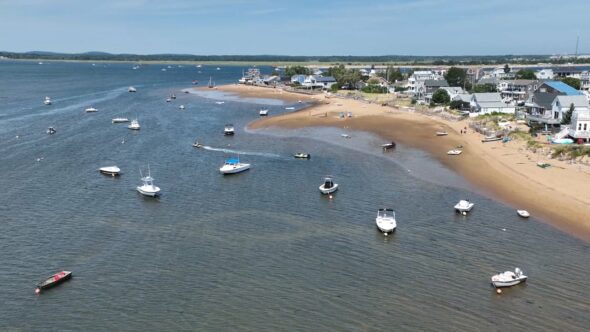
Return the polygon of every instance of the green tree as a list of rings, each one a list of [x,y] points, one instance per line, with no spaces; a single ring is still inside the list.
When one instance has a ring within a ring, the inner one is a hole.
[[[566,77],[561,80],[561,81],[577,90],[580,90],[581,86],[581,82],[580,79],[575,78],[571,77]]]
[[[466,70],[461,68],[455,67],[451,67],[444,76],[446,80],[449,84],[449,86],[456,87],[463,87],[466,83],[466,79],[467,75]]]
[[[473,86],[472,92],[477,93],[496,92],[497,92],[497,86],[494,84],[488,83],[486,84],[480,84]]]
[[[353,86],[362,79],[361,74],[357,69],[347,69],[343,64],[338,66],[331,67],[326,71],[327,76],[331,76],[335,78],[339,86],[347,86],[351,87]]]
[[[535,80],[536,78],[534,71],[527,69],[521,69],[523,70],[519,70],[516,74],[516,78],[519,79]]]
[[[380,73],[382,74],[378,75],[384,78],[388,81],[393,83],[399,80],[403,80],[405,78],[404,77],[399,68],[395,68],[391,66],[389,66],[386,71],[385,73]]]
[[[361,89],[362,92],[369,93],[387,93],[388,91],[388,89],[379,85],[369,84]]]
[[[445,105],[449,103],[450,101],[450,97],[446,90],[441,89],[437,89],[433,94],[432,99],[432,103],[441,105],[441,104]]]
[[[504,73],[506,74],[510,73],[511,69],[508,64],[505,64],[504,69]]]
[[[459,109],[459,110],[470,107],[470,103],[462,101],[463,100],[452,100],[449,105],[451,109]]]
[[[285,70],[285,76],[287,77],[291,77],[295,75],[308,75],[312,72],[309,69],[303,66],[287,66]]]
[[[567,125],[571,124],[571,120],[573,112],[574,112],[575,108],[574,104],[572,103],[570,106],[569,110],[563,114],[561,124],[566,125]]]

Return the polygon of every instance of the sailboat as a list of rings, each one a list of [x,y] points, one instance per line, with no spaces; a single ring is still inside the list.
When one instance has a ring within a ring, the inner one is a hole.
[[[214,86],[213,81],[212,83],[212,78],[210,75],[210,79],[208,85],[209,88],[213,88]]]
[[[136,187],[137,191],[141,193],[142,195],[147,196],[154,197],[158,195],[161,189],[153,184],[154,178],[151,177],[151,174],[150,169],[148,164],[148,175],[144,177],[143,176],[140,168],[140,173],[141,179],[143,183],[141,186]]]

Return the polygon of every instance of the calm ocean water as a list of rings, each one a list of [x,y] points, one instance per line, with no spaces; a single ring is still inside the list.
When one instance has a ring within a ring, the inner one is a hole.
[[[202,68],[152,65],[133,71],[130,64],[0,62],[0,67],[0,201],[0,330],[47,331],[82,330],[326,331],[433,330],[584,331],[590,326],[590,246],[533,219],[521,220],[512,208],[476,194],[458,177],[422,153],[402,147],[392,154],[382,155],[377,148],[381,141],[364,133],[351,133],[354,139],[342,140],[338,129],[319,130],[247,132],[244,125],[257,118],[260,104],[268,104],[272,116],[291,106],[265,100],[244,102],[215,92],[198,95],[180,93],[195,78],[205,85],[211,75],[218,85],[236,81],[243,67]],[[491,274],[520,266],[531,279],[497,296],[489,284]],[[375,229],[374,218],[378,207],[393,207],[398,213],[398,231],[386,238]],[[143,198],[134,189],[139,183],[139,168],[149,166],[163,195],[158,199]],[[35,283],[62,269],[74,271],[74,279],[37,297],[34,293]],[[254,166],[247,173],[224,177],[217,172],[225,157],[235,153]],[[325,174],[333,174],[341,189],[331,201],[321,196],[317,188]],[[136,133],[110,122],[114,116],[138,117],[143,129]],[[457,216],[452,209],[457,200],[468,196],[477,205],[468,217]],[[120,178],[101,176],[96,168],[116,164],[123,170]],[[236,137],[223,137],[223,126],[230,121],[236,126]],[[313,154],[310,161],[292,159],[291,154],[299,150]],[[197,138],[212,149],[194,149],[190,144]],[[173,91],[179,99],[167,104],[164,100]],[[96,114],[83,113],[89,105],[100,109]],[[55,101],[50,107],[41,103],[46,95]],[[50,137],[44,131],[53,125],[58,132]],[[139,90],[134,95],[126,91],[131,84]],[[228,99],[221,106],[214,101]]]

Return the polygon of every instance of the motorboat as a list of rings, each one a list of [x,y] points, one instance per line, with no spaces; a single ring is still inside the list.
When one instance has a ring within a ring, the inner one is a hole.
[[[456,211],[464,215],[468,214],[466,213],[469,212],[470,212],[474,205],[474,203],[472,203],[468,200],[460,200],[454,207]]]
[[[138,192],[145,196],[154,197],[158,195],[161,189],[153,184],[154,178],[151,177],[151,173],[148,166],[148,175],[144,177],[141,173],[141,169],[140,171],[141,179],[143,183],[141,186],[137,186],[136,188]]]
[[[120,169],[116,166],[106,166],[108,167],[103,167],[99,168],[99,172],[106,175],[116,176],[120,174]]]
[[[514,271],[506,271],[502,273],[497,274],[491,277],[491,282],[493,286],[497,288],[504,287],[508,287],[516,285],[527,280],[528,276],[524,275],[521,269],[517,267]]]
[[[379,209],[376,219],[376,224],[378,229],[386,235],[391,232],[395,231],[397,224],[396,225],[395,213],[393,209]]]
[[[128,92],[133,93],[137,92],[136,88],[135,88],[132,86],[131,85],[128,89]]]
[[[517,210],[517,214],[521,217],[523,218],[527,218],[530,217],[530,213],[528,211],[524,210]]]
[[[234,126],[231,124],[226,124],[224,130],[224,135],[234,135]]]
[[[444,131],[437,131],[436,134],[436,136],[447,136],[448,134],[448,132]]]
[[[179,108],[180,110],[184,110],[185,108],[185,106],[184,105],[180,105]]]
[[[46,96],[44,100],[44,104],[47,105],[51,105],[52,103],[51,98],[48,96]]]
[[[140,130],[141,127],[137,119],[135,119],[131,121],[131,122],[128,126],[129,129],[134,130]]]
[[[296,108],[294,107],[285,107],[285,110],[293,110]]]
[[[311,155],[307,153],[303,153],[299,152],[294,154],[294,157],[300,159],[310,159],[311,157]]]
[[[452,149],[447,152],[448,155],[460,155],[462,152],[462,150],[458,149]]]
[[[251,165],[247,163],[241,163],[239,158],[240,157],[236,158],[227,159],[224,164],[219,170],[222,174],[233,174],[245,171],[249,169]]]
[[[93,107],[88,107],[90,108],[86,108],[85,111],[87,113],[97,112],[98,111],[97,109]]]
[[[349,139],[352,137],[350,135],[346,134],[341,134],[342,139],[343,138]]]
[[[52,127],[48,127],[48,129],[46,131],[47,134],[52,135],[56,133],[56,130]]]
[[[166,98],[166,102],[171,102],[171,98]]]
[[[171,94],[170,98],[172,99],[176,99],[176,95],[175,94]]]
[[[112,118],[112,123],[124,123],[129,122],[129,119],[127,118],[122,117]]]
[[[333,182],[333,178],[329,176],[328,176],[324,178],[324,182],[323,184],[319,186],[319,189],[322,194],[330,194],[334,192],[338,189],[338,184]]]
[[[262,116],[267,116],[269,112],[269,110],[267,109],[262,109],[259,111],[259,115]]]
[[[193,147],[198,148],[202,148],[204,145],[200,143],[196,140],[192,145]]]
[[[396,143],[392,141],[393,142],[382,144],[381,146],[384,151],[387,151],[388,150],[396,147]]]
[[[225,103],[224,101],[216,101],[215,103],[219,105],[221,105]]]
[[[492,136],[488,136],[484,137],[485,138],[481,140],[482,143],[498,141],[502,140],[502,137],[497,137],[493,135]]]
[[[65,281],[70,280],[72,276],[72,272],[70,271],[61,271],[41,282],[36,285],[35,293],[39,294],[42,291],[56,286],[64,282]]]

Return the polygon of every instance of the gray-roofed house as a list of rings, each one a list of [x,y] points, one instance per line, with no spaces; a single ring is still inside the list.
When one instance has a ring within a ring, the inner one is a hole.
[[[334,84],[338,83],[337,82],[335,78],[330,76],[326,76],[310,75],[311,76],[307,76],[302,85],[313,89],[315,88],[328,89]]]
[[[475,114],[471,116],[475,116],[483,114],[498,113],[515,114],[515,106],[507,104],[503,102],[500,93],[474,93],[472,96],[471,103],[472,109]]]
[[[573,104],[574,112],[581,111],[588,111],[590,107],[587,98],[583,95],[571,96],[567,96],[561,95],[556,97],[551,104],[552,108],[552,117],[557,120],[561,123],[563,118],[563,114],[568,111]]]
[[[444,87],[440,87],[440,89],[445,90],[449,95],[451,100],[454,100],[455,97],[460,94],[464,94],[466,92],[460,87],[456,87],[442,86]]]
[[[567,96],[576,97],[575,100],[580,101],[583,94],[562,82],[552,81],[546,81],[529,97],[525,104],[526,108],[526,118],[529,123],[539,123],[544,124],[546,130],[559,128],[561,121],[561,115],[554,112],[553,105],[557,97],[563,97]],[[569,108],[570,103],[567,107]]]
[[[449,85],[447,81],[443,79],[444,80],[425,80],[424,83],[424,87],[425,91],[423,91],[427,94],[431,94],[437,90],[442,87],[448,87]]]

